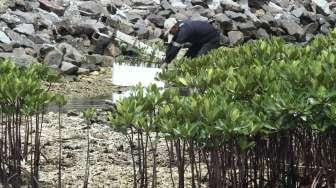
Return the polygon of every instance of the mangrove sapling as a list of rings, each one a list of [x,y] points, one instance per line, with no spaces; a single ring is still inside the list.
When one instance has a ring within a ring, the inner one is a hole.
[[[66,100],[64,96],[59,96],[61,95],[57,96],[55,101],[58,106],[58,139],[59,145],[58,162],[58,188],[62,188],[62,134],[61,130],[62,128],[61,117],[62,107],[66,104]]]
[[[92,108],[90,108],[83,111],[83,115],[86,122],[87,127],[86,128],[87,132],[86,130],[87,147],[86,154],[86,159],[85,164],[86,162],[85,169],[85,174],[84,178],[83,188],[88,188],[89,181],[89,177],[90,163],[89,165],[90,159],[90,130],[91,126],[97,118],[97,114],[96,109]]]
[[[20,69],[14,66],[16,65],[8,61],[0,62],[0,69],[1,75],[0,82],[1,120],[0,153],[2,159],[0,163],[1,176],[0,178],[5,187],[21,187],[22,184],[26,184],[29,176],[33,187],[38,187],[38,174],[40,150],[40,141],[43,117],[43,109],[45,105],[53,100],[52,95],[44,90],[42,84],[41,71],[45,68],[41,65],[32,65],[25,69]],[[27,177],[27,171],[23,168],[22,161],[31,163],[30,173]],[[31,117],[36,117],[34,122]],[[30,162],[28,159],[28,155],[30,155]],[[48,73],[43,72],[46,76]]]

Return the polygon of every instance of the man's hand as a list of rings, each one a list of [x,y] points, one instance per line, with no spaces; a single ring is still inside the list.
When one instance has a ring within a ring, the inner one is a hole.
[[[166,70],[168,68],[168,64],[166,62],[164,63],[160,66],[161,69]]]

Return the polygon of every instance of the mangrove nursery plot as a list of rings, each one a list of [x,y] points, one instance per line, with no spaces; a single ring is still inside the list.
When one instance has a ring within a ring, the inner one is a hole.
[[[35,187],[39,187],[38,176],[40,163],[41,149],[40,139],[44,114],[44,110],[46,105],[60,97],[49,92],[49,88],[45,87],[45,83],[57,80],[57,75],[53,73],[46,67],[40,64],[32,64],[27,68],[20,68],[15,66],[15,64],[5,60],[1,60],[0,63],[0,148],[0,187],[11,187],[18,188],[24,186]]]
[[[111,126],[125,134],[129,141],[133,163],[134,187],[157,187],[157,143],[159,139],[167,141],[168,160],[171,173],[178,173],[178,180],[171,176],[172,186],[181,188],[187,185],[194,188],[204,186],[213,188],[234,187],[336,187],[336,173],[336,60],[336,30],[325,36],[318,37],[308,45],[302,46],[287,44],[279,39],[274,39],[251,42],[235,48],[222,48],[214,51],[208,55],[193,59],[183,59],[175,64],[174,68],[163,73],[159,77],[168,87],[163,90],[153,85],[147,88],[137,87],[130,97],[118,102],[116,111],[109,113],[109,119]],[[186,179],[186,169],[190,174],[191,178]]]

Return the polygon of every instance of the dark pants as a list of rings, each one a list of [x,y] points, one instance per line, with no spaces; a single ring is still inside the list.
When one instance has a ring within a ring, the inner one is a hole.
[[[189,47],[188,51],[187,51],[185,56],[191,58],[197,57],[198,56],[207,54],[207,53],[213,49],[215,49],[219,47],[220,45],[220,38],[214,37],[216,38],[214,38],[206,43],[202,44],[195,44],[190,47]]]

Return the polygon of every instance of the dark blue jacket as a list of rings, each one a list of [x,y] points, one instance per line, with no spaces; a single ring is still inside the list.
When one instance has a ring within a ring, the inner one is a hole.
[[[219,38],[219,31],[212,26],[209,22],[205,21],[198,21],[186,20],[188,21],[183,21],[179,23],[179,29],[178,33],[174,36],[172,41],[169,45],[166,52],[166,57],[165,62],[169,63],[170,62],[175,58],[178,52],[184,43],[190,43],[193,47],[194,45],[202,47],[202,45],[210,41],[215,38]]]

